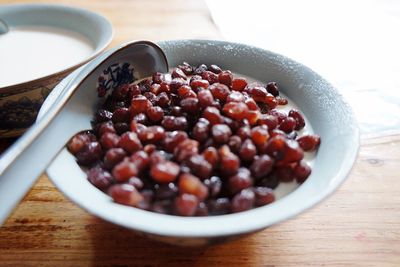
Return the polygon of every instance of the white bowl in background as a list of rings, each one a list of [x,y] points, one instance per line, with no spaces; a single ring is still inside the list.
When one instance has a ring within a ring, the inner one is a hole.
[[[9,4],[0,6],[0,19],[9,25],[10,32],[0,36],[0,46],[2,58],[0,65],[4,75],[4,70],[17,75],[8,75],[1,80],[0,87],[0,137],[12,137],[21,135],[35,120],[40,107],[44,100],[54,87],[65,77],[74,70],[99,54],[108,46],[112,39],[113,35],[112,25],[105,17],[85,9],[62,5],[40,4]],[[65,46],[68,41],[69,46]]]

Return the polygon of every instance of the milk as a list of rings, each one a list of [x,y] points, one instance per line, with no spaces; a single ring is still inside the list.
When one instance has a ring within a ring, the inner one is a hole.
[[[0,87],[2,87],[25,82],[55,73],[77,64],[88,58],[93,52],[95,48],[91,41],[85,36],[76,32],[61,28],[42,26],[20,26],[18,27],[11,27],[8,33],[0,35]]]

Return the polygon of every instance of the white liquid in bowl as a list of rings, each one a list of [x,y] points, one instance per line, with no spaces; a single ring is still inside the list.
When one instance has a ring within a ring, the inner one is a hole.
[[[61,28],[42,26],[21,26],[19,27],[11,27],[9,32],[0,36],[0,87],[8,86],[28,81],[49,75],[63,70],[79,63],[90,57],[95,49],[92,43],[87,37],[80,33]]]

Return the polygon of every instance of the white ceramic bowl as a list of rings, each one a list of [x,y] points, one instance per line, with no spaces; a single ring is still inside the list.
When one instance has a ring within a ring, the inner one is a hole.
[[[0,5],[0,17],[10,28],[10,32],[19,27],[46,27],[55,31],[67,31],[90,42],[92,47],[86,57],[58,67],[56,71],[49,67],[45,74],[32,79],[26,79],[23,74],[18,82],[4,86],[0,86],[0,137],[11,137],[21,135],[35,120],[40,107],[46,97],[57,84],[71,72],[100,53],[108,46],[112,39],[113,35],[113,31],[111,23],[104,17],[96,13],[84,9],[61,5],[37,4],[12,4],[8,5]],[[47,60],[44,56],[42,61],[37,63],[46,66]],[[60,51],[60,56],[59,61],[63,61],[62,51]],[[24,74],[24,69],[17,70],[19,73]],[[13,55],[17,53],[16,51],[8,51]]]
[[[355,160],[359,145],[359,135],[356,120],[351,109],[345,102],[339,92],[321,77],[310,69],[288,58],[262,49],[241,44],[217,41],[195,40],[177,40],[158,43],[166,53],[170,66],[175,66],[183,61],[196,65],[201,63],[214,64],[265,82],[273,80],[279,83],[282,92],[297,104],[310,122],[315,133],[321,136],[322,142],[315,159],[313,170],[309,179],[294,191],[281,199],[269,205],[248,211],[235,214],[207,217],[195,217],[189,218],[159,214],[117,204],[109,197],[90,184],[70,153],[65,148],[55,159],[47,170],[47,174],[54,183],[67,197],[90,213],[110,222],[129,228],[140,234],[159,240],[178,245],[200,245],[224,241],[261,230],[271,225],[295,216],[316,204],[333,192],[346,178]],[[50,107],[51,97],[49,103],[45,103],[45,108]],[[61,86],[56,90],[63,90]]]

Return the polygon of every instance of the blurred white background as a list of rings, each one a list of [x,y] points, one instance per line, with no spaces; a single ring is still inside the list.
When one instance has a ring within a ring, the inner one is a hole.
[[[361,130],[364,135],[372,135],[392,132],[400,130],[400,1],[392,0],[368,0],[364,1],[358,0],[347,1],[343,0],[326,1],[308,0],[299,1],[283,0],[251,0],[241,1],[219,0],[207,0],[213,19],[223,35],[228,40],[250,44],[282,54],[294,59],[310,67],[322,75],[338,88],[348,100],[354,109],[359,121]]]

